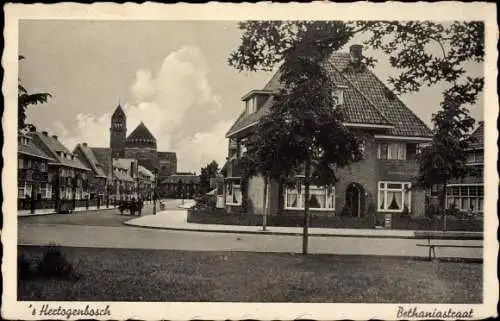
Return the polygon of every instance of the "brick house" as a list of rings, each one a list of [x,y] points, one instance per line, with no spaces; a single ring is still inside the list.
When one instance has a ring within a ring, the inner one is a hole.
[[[137,188],[139,197],[145,200],[153,200],[153,192],[155,184],[156,184],[155,179],[155,175],[150,170],[140,165],[138,167],[138,184]]]
[[[46,131],[41,132],[33,131],[28,134],[33,139],[33,143],[46,154],[55,160],[48,162],[48,180],[52,188],[52,196],[55,202],[55,207],[59,213],[60,209],[66,211],[79,207],[86,206],[89,193],[88,177],[91,170],[82,163],[76,154],[70,152],[58,139],[56,135],[49,136]]]
[[[159,184],[160,195],[163,197],[172,198],[192,198],[198,193],[200,181],[200,177],[194,173],[186,173],[180,172],[169,176],[160,181]]]
[[[31,136],[25,133],[18,134],[18,166],[17,170],[18,180],[18,210],[29,210],[34,211],[35,208],[53,208],[54,204],[52,197],[52,185],[49,179],[49,174],[48,163],[56,160],[35,145]]]
[[[479,121],[479,127],[471,134],[474,140],[467,152],[467,165],[473,168],[472,174],[467,176],[461,180],[455,180],[447,185],[446,198],[446,207],[448,208],[452,205],[464,212],[481,213],[484,211],[484,180],[483,176],[484,164],[484,123]]]
[[[91,148],[85,142],[77,145],[74,149],[73,153],[78,156],[80,160],[84,165],[92,170],[89,174],[89,188],[90,200],[98,202],[98,204],[104,204],[105,200],[106,187],[107,181],[107,175],[104,166],[98,161]]]
[[[361,218],[374,214],[380,219],[408,210],[412,216],[424,216],[425,207],[425,192],[410,187],[418,173],[418,165],[416,159],[419,144],[431,141],[432,134],[429,128],[370,71],[366,68],[357,69],[349,68],[353,63],[360,64],[362,57],[362,46],[352,45],[349,53],[334,53],[325,62],[325,67],[330,75],[336,101],[344,111],[345,119],[344,125],[348,127],[363,140],[363,149],[364,159],[338,171],[339,182],[329,188],[311,186],[310,206],[313,215],[332,216],[348,216]],[[251,214],[284,215],[297,213],[304,208],[304,189],[298,176],[293,186],[272,181],[266,191],[263,177],[249,177],[247,182],[242,181],[239,159],[245,151],[242,142],[251,134],[260,118],[268,112],[273,102],[273,92],[279,88],[279,73],[276,73],[262,90],[253,90],[243,96],[244,110],[226,134],[229,140],[228,157],[225,167],[225,197],[226,207],[229,212],[240,211],[246,194],[247,210]],[[246,190],[242,192],[242,186],[246,186]]]

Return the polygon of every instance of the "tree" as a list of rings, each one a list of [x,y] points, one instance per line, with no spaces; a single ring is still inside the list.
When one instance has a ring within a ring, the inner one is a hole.
[[[211,188],[210,182],[211,183],[211,178],[216,178],[219,171],[217,162],[214,160],[208,164],[203,168],[201,168],[200,174],[200,178],[199,189],[201,194],[203,195],[209,192]]]
[[[322,67],[324,59],[347,43],[357,33],[364,32],[369,36],[365,44],[382,51],[388,56],[393,67],[400,70],[399,76],[388,79],[396,94],[416,92],[424,85],[430,86],[442,81],[452,84],[444,94],[443,107],[449,96],[463,96],[453,101],[474,101],[482,90],[483,78],[462,77],[466,73],[464,64],[471,61],[482,62],[484,54],[484,24],[480,22],[453,22],[447,25],[426,21],[413,22],[389,21],[355,21],[351,22],[335,21],[248,21],[239,23],[239,28],[243,31],[240,45],[230,55],[229,64],[238,70],[267,71],[275,70],[279,65],[281,88],[274,95],[274,103],[270,113],[261,120],[253,137],[259,144],[249,143],[248,150],[253,156],[248,163],[267,178],[279,178],[292,175],[296,169],[305,164],[304,176],[305,196],[308,200],[310,179],[316,179],[320,185],[335,182],[335,168],[344,166],[360,157],[357,138],[342,125],[342,111],[334,106],[331,93],[328,76]],[[304,215],[303,253],[307,253],[307,238],[309,219],[309,205],[306,201]],[[373,58],[365,57],[361,64],[352,66],[354,70],[373,66],[376,62]],[[433,45],[441,49],[437,54],[433,54]]]
[[[49,97],[53,97],[48,93],[36,93],[30,94],[22,84],[19,78],[18,85],[18,129],[24,129],[32,124],[25,124],[26,118],[26,111],[29,106],[39,104],[46,103]],[[24,60],[24,56],[18,56],[19,61]]]
[[[333,86],[324,85],[331,82],[322,64],[325,58],[345,42],[338,42],[334,45],[325,46],[315,40],[325,34],[337,33],[340,38],[347,39],[341,23],[329,23],[317,22],[314,27],[305,29],[302,41],[287,49],[283,56],[283,62],[280,68],[280,81],[282,86],[273,96],[274,101],[270,112],[260,120],[256,131],[247,144],[246,169],[254,167],[254,173],[261,173],[266,179],[266,188],[270,179],[277,179],[302,174],[300,169],[303,168],[305,195],[303,253],[308,253],[309,200],[309,188],[312,178],[317,185],[328,185],[335,181],[335,168],[343,166],[360,158],[359,140],[342,125],[343,116],[341,109],[335,104],[332,92]]]
[[[419,170],[418,185],[429,188],[433,185],[443,185],[440,206],[444,212],[444,228],[446,231],[446,217],[445,204],[447,185],[450,180],[455,179],[462,179],[467,175],[477,175],[471,167],[467,166],[467,155],[466,151],[473,142],[471,134],[475,121],[469,115],[469,111],[462,105],[475,103],[475,98],[466,99],[467,95],[458,93],[454,91],[449,91],[445,93],[445,100],[442,105],[442,109],[433,115],[433,119],[434,127],[432,144],[424,148],[419,156],[420,166]],[[459,87],[466,91],[470,90],[465,87]]]

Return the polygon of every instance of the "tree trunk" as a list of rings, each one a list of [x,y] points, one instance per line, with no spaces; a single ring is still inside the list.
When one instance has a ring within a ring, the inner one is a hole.
[[[267,219],[268,205],[269,207],[268,200],[269,199],[268,190],[269,180],[267,176],[265,177],[264,198],[264,211],[262,219],[262,227],[263,231],[266,231],[267,225]]]
[[[443,211],[443,231],[446,231],[447,227],[447,217],[446,202],[446,198],[447,182],[444,183],[442,199],[443,201],[443,207],[442,205]]]
[[[309,182],[310,174],[310,161],[308,160],[305,165],[304,191],[304,213],[303,236],[303,254],[306,255],[308,254],[308,240],[309,216],[309,190],[310,186]]]

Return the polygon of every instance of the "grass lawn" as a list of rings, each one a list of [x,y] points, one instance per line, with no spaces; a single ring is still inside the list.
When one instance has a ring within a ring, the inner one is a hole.
[[[204,252],[160,250],[106,249],[92,248],[63,248],[64,252],[82,277],[78,281],[40,280],[18,281],[18,300],[99,301],[203,301],[250,302],[387,303],[482,303],[482,264],[459,262],[431,262],[414,259],[369,256],[312,255],[305,257],[301,255],[265,253],[227,252]],[[41,256],[45,248],[32,246],[20,246],[19,250],[34,258]]]

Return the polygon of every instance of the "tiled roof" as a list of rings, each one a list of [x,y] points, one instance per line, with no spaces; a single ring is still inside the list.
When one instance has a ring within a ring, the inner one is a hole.
[[[25,143],[21,142],[18,144],[18,153],[44,159],[51,161],[55,161],[55,159],[54,158],[50,156],[41,149],[35,145],[32,139],[33,138],[28,135],[23,135],[26,140],[26,142]]]
[[[95,157],[98,163],[102,166],[105,173],[110,173],[111,169],[111,149],[109,148],[95,147],[91,147],[92,153]]]
[[[479,122],[479,127],[475,129],[471,136],[474,140],[475,141],[471,144],[473,148],[484,148],[484,122]]]
[[[351,123],[394,126],[385,134],[399,136],[424,137],[430,137],[432,134],[429,128],[382,83],[369,69],[352,71],[348,68],[351,57],[350,53],[334,53],[325,61],[324,65],[330,75],[333,85],[344,87],[344,102],[342,106],[345,114],[345,122]],[[229,137],[256,122],[269,111],[272,104],[272,95],[262,107],[254,113],[247,116],[244,110],[225,136]],[[263,89],[273,91],[278,90],[280,85],[279,80],[280,75],[277,71]]]
[[[156,139],[142,121],[132,132],[126,139],[127,141],[130,140],[151,140],[156,141]]]
[[[70,167],[78,169],[90,171],[91,169],[87,167],[76,157],[69,159],[60,154],[68,155],[72,153],[55,137],[49,136],[39,132],[30,132],[29,135],[33,137],[34,143],[38,145],[38,147],[55,159],[54,164],[59,165]]]
[[[144,175],[148,176],[154,179],[154,174],[146,168],[140,165],[138,167],[139,172]]]
[[[103,167],[98,161],[91,148],[83,144],[78,144],[75,148],[76,151],[76,149],[80,149],[88,164],[94,172],[97,177],[107,177],[107,176]]]

